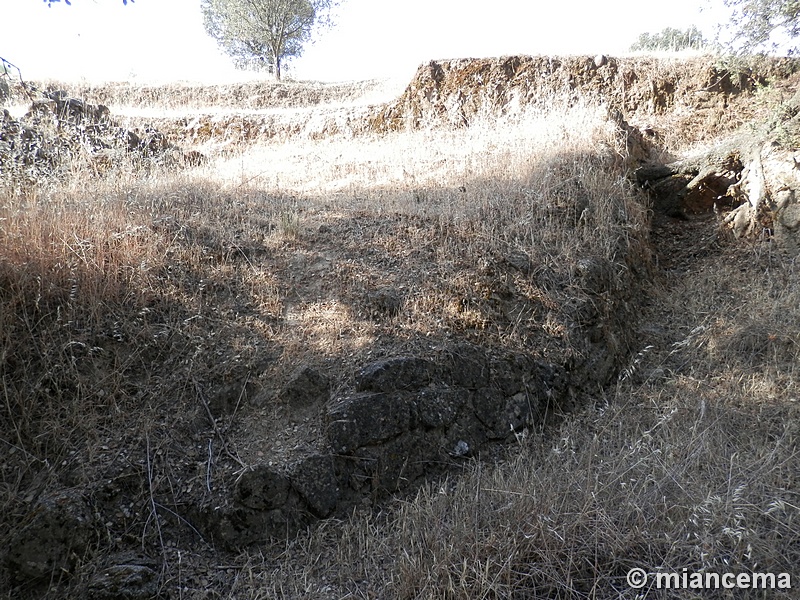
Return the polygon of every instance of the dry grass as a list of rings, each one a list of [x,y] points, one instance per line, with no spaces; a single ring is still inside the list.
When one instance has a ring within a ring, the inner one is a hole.
[[[572,106],[554,101],[554,106],[504,118],[486,115],[467,129],[430,128],[384,136],[366,136],[353,140],[338,138],[248,148],[245,156],[221,157],[211,168],[230,187],[252,186],[276,194],[289,194],[335,211],[370,212],[380,215],[397,213],[448,222],[469,230],[476,224],[481,228],[479,237],[528,245],[530,235],[562,236],[552,253],[558,255],[568,244],[584,247],[586,243],[611,237],[595,228],[627,221],[632,227],[640,224],[635,215],[606,214],[614,210],[635,210],[623,202],[631,194],[614,159],[623,152],[602,106],[581,104]],[[576,203],[597,213],[590,236],[584,236],[572,226]]]
[[[122,162],[99,178],[77,168],[65,184],[44,184],[24,191],[6,190],[2,211],[5,356],[12,357],[26,394],[40,388],[28,385],[28,373],[53,371],[37,361],[62,360],[64,348],[105,351],[97,339],[137,341],[135,353],[182,331],[183,319],[205,317],[231,302],[254,311],[255,318],[276,321],[269,335],[290,344],[295,326],[304,329],[307,320],[339,320],[317,344],[335,355],[343,328],[355,328],[359,338],[374,338],[382,327],[428,334],[439,329],[486,329],[512,334],[505,315],[496,315],[491,296],[517,286],[521,303],[555,306],[559,283],[569,283],[573,260],[586,255],[622,260],[619,236],[635,241],[644,234],[644,213],[613,162],[617,141],[599,106],[557,107],[505,121],[491,120],[464,131],[427,130],[352,141],[339,139],[246,149],[239,157],[222,157],[205,167],[177,174],[155,169],[146,174]],[[408,307],[401,322],[375,323],[360,304],[374,291],[388,285],[402,290]],[[496,261],[515,253],[524,254],[541,277],[486,272]],[[24,360],[19,347],[33,348],[46,345]],[[323,266],[331,271],[320,278],[314,273]],[[96,384],[80,394],[94,396]],[[42,407],[37,400],[22,403]],[[530,319],[532,329],[543,325]],[[536,282],[552,283],[552,290]]]
[[[224,84],[206,84],[185,82],[169,84],[152,84],[121,82],[73,82],[47,80],[33,83],[39,89],[59,89],[67,91],[71,96],[84,99],[89,102],[109,106],[114,114],[143,111],[150,116],[161,116],[178,110],[184,115],[199,111],[224,112],[234,110],[249,112],[276,108],[295,109],[320,105],[343,106],[384,102],[395,95],[401,82],[390,80],[374,80],[346,83],[300,82],[276,82],[259,80],[235,82]]]
[[[598,394],[594,404],[568,417],[556,428],[523,436],[500,465],[476,460],[461,474],[432,484],[380,514],[357,512],[345,523],[324,525],[292,542],[280,558],[266,561],[248,553],[239,558],[248,583],[233,589],[228,597],[266,598],[276,594],[306,598],[641,598],[626,582],[626,573],[635,566],[652,573],[788,572],[794,579],[800,555],[800,505],[798,501],[798,391],[796,368],[800,354],[797,272],[794,262],[741,248],[727,248],[722,255],[696,260],[698,270],[669,277],[657,284],[645,316],[642,352],[632,358],[617,387]],[[647,598],[705,598],[698,590],[657,590],[650,587]],[[763,597],[793,598],[792,590],[770,590]],[[753,272],[766,273],[759,286],[750,285]],[[729,597],[762,597],[759,593],[741,590]]]
[[[306,597],[311,598],[635,598],[624,579],[627,569],[724,571],[790,569],[800,561],[797,485],[797,280],[794,266],[771,256],[748,257],[724,270],[711,261],[704,277],[668,280],[650,296],[644,320],[664,330],[643,339],[621,383],[550,431],[529,432],[499,465],[479,460],[385,509],[355,510],[350,520],[325,522],[287,543],[217,559],[157,505],[177,512],[189,502],[208,503],[229,474],[222,448],[205,456],[209,429],[199,391],[254,380],[259,399],[215,416],[235,455],[250,464],[270,426],[271,396],[298,362],[317,364],[341,383],[366,359],[403,350],[424,352],[456,336],[560,358],[571,348],[564,306],[580,297],[573,266],[579,257],[603,257],[622,272],[631,253],[647,263],[647,211],[623,177],[624,146],[599,105],[564,103],[555,97],[550,107],[501,119],[488,116],[464,130],[428,129],[353,140],[336,138],[242,148],[222,153],[205,166],[177,174],[155,168],[146,173],[122,163],[98,179],[78,170],[68,182],[0,193],[0,371],[3,377],[0,441],[9,451],[0,461],[0,541],[9,540],[32,498],[51,486],[95,486],[121,464],[147,470],[147,482],[124,494],[126,517],[118,504],[96,506],[106,525],[98,556],[133,544],[164,559],[163,590],[179,597],[238,598]],[[373,298],[387,288],[403,299],[400,314],[377,313]],[[751,286],[746,269],[770,268],[761,286]]]

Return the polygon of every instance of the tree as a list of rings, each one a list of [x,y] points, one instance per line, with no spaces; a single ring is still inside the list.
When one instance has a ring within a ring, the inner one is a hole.
[[[794,0],[724,0],[726,6],[733,9],[727,28],[733,35],[728,48],[734,52],[750,54],[756,51],[763,51],[771,47],[774,51],[779,47],[778,40],[782,38],[787,42],[800,36],[800,1]],[[796,44],[787,46],[788,54],[794,54],[799,50]]]
[[[202,5],[206,30],[233,59],[239,67],[253,66],[272,69],[277,80],[281,80],[281,65],[284,60],[300,56],[304,46],[310,39],[314,25],[330,25],[330,11],[336,4],[335,0],[203,0]]]
[[[653,34],[647,33],[642,33],[634,44],[630,48],[631,51],[676,51],[687,49],[691,49],[700,50],[706,47],[707,43],[702,34],[694,25],[684,31],[669,27],[665,28],[661,32]]]

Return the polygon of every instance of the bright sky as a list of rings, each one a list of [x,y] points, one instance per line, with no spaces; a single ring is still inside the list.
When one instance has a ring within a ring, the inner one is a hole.
[[[342,0],[333,29],[323,32],[302,57],[290,63],[288,74],[294,78],[333,81],[387,77],[410,78],[418,64],[430,59],[495,56],[511,54],[621,54],[642,32],[656,33],[666,27],[686,28],[694,23],[713,39],[715,24],[724,19],[724,13],[696,0],[671,0],[667,2],[645,2],[638,0],[349,0]],[[122,0],[73,0],[70,7],[61,2],[50,7],[42,0],[3,0],[0,9],[0,56],[21,68],[24,79],[157,80],[222,81],[237,77],[230,61],[204,31],[199,0],[138,0],[123,7]]]

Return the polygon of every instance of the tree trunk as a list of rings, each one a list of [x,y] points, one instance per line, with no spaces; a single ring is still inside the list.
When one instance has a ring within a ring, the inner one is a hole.
[[[281,56],[276,52],[274,56],[274,72],[276,81],[281,81]]]

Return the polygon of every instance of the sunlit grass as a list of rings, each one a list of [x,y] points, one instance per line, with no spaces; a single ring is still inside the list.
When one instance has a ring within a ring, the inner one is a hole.
[[[377,353],[420,353],[454,338],[546,355],[564,363],[574,325],[563,307],[582,298],[573,267],[581,257],[602,258],[620,273],[648,261],[648,214],[643,198],[626,180],[624,144],[601,104],[554,97],[549,104],[505,116],[483,115],[464,128],[430,127],[381,135],[294,136],[290,140],[211,147],[206,165],[179,171],[121,161],[101,175],[77,164],[66,180],[0,191],[0,367],[3,375],[1,437],[15,451],[4,467],[0,540],[7,539],[25,513],[24,496],[33,485],[62,485],[58,465],[81,460],[92,469],[101,450],[128,436],[141,446],[144,435],[180,465],[209,464],[196,388],[247,379],[269,398],[298,364],[334,365],[336,386]],[[590,405],[547,430],[520,432],[519,443],[499,465],[478,460],[379,511],[355,511],[351,519],[329,521],[276,548],[260,548],[213,563],[227,583],[214,597],[260,598],[281,597],[473,598],[477,597],[634,598],[623,579],[628,568],[713,570],[775,568],[797,563],[796,440],[797,293],[793,266],[781,278],[755,285],[744,268],[728,263],[697,282],[653,288],[649,300],[661,309],[648,314],[676,330],[673,344],[642,351],[618,383],[588,399]],[[236,419],[257,426],[263,406],[244,405],[219,419],[241,459],[254,460],[251,447],[237,448]],[[158,548],[146,509],[125,525],[143,547]],[[155,475],[176,501],[174,464]],[[382,310],[381,293],[398,299],[398,310]],[[157,97],[149,111],[183,111],[184,104],[159,107]],[[720,280],[736,292],[719,296]]]

